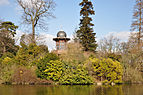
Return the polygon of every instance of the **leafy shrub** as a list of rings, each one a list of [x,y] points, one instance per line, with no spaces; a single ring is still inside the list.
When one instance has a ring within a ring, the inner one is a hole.
[[[113,53],[108,53],[107,56],[109,58],[113,60],[113,61],[117,61],[120,62],[121,56],[121,55]]]
[[[49,80],[58,81],[60,78],[63,72],[63,63],[61,61],[57,60],[50,60],[52,61],[48,62],[46,67],[45,72],[44,70],[46,77],[47,75],[47,80]]]
[[[13,53],[7,52],[6,53],[5,52],[1,58],[2,58],[2,59],[7,57],[12,58],[16,57],[15,56]]]
[[[90,58],[91,64],[92,64],[93,72],[93,76],[95,76],[95,78],[103,82],[106,81],[104,82],[110,83],[114,82],[115,83],[121,83],[122,81],[123,70],[121,64],[117,61],[112,61],[114,60],[107,58],[109,59],[101,58],[102,59],[94,58]]]
[[[64,72],[60,79],[60,84],[74,84],[72,85],[77,84],[92,84],[93,82],[92,83],[92,78],[88,75],[88,71],[82,67],[80,66],[75,67],[71,66],[67,66],[67,68],[65,68]]]
[[[45,56],[38,61],[37,61],[36,65],[37,65],[36,75],[38,75],[36,76],[42,79],[47,79],[47,73],[46,75],[45,71],[47,68],[48,64],[46,63],[48,63],[52,60],[55,61],[53,60],[58,60],[59,59],[58,56],[52,53],[47,53],[46,56]]]
[[[12,73],[13,75],[14,70],[16,67],[12,58],[7,57],[3,59],[0,65],[0,79],[3,81],[1,82],[8,84],[6,83],[11,83]]]
[[[28,53],[28,51],[27,47],[23,47],[19,49],[15,58],[17,65],[26,66],[31,65],[33,58],[34,60],[33,56]]]
[[[46,49],[49,49],[45,47],[47,46],[43,46],[41,45],[39,46],[35,44],[24,45],[26,44],[21,43],[22,47],[20,48],[19,49],[15,58],[16,59],[16,63],[19,65],[24,66],[31,66],[35,65],[38,60],[42,57],[46,55],[47,52],[48,54],[48,50]]]

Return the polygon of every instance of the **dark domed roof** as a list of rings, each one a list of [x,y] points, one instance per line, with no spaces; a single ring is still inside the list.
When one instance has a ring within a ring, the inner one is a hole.
[[[60,31],[57,33],[57,37],[63,38],[67,36],[65,32],[64,31]]]

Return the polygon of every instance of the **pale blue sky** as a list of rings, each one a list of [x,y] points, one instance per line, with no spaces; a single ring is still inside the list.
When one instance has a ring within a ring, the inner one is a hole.
[[[96,15],[91,17],[93,18],[93,21],[94,25],[95,23],[94,30],[97,34],[96,37],[99,38],[100,38],[111,33],[112,32],[118,33],[123,32],[129,32],[132,19],[133,9],[135,0],[90,0],[93,2],[94,8]],[[75,30],[75,28],[78,28],[79,26],[80,16],[79,11],[80,13],[80,8],[79,3],[83,0],[55,0],[55,1],[57,5],[54,12],[53,13],[55,14],[56,18],[48,20],[47,21],[49,25],[47,26],[49,27],[46,33],[52,35],[56,35],[56,34],[61,28],[66,32],[68,36],[71,36]],[[18,7],[16,4],[16,0],[0,0],[0,18],[4,19],[6,21],[11,21],[15,23],[16,25],[20,25],[20,14],[18,11]],[[22,28],[19,28],[20,31],[22,31]],[[42,31],[38,31],[36,32],[40,32]]]

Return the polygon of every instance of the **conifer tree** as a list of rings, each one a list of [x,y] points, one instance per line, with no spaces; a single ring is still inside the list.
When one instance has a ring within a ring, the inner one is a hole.
[[[95,34],[92,27],[95,25],[91,23],[92,19],[90,16],[91,15],[95,15],[95,13],[93,9],[93,5],[91,1],[89,0],[83,0],[79,5],[82,7],[80,12],[80,16],[82,16],[82,19],[80,19],[80,24],[78,25],[80,25],[79,29],[76,33],[77,37],[79,41],[79,43],[81,43],[84,49],[82,50],[87,51],[93,51],[95,52],[97,45],[95,39],[96,32]]]
[[[19,27],[17,26],[13,23],[9,21],[5,21],[7,22],[1,22],[0,25],[0,58],[4,53],[9,52],[14,53],[15,54],[18,48],[17,47],[15,44],[14,36],[15,36],[17,28]]]
[[[140,47],[142,42],[143,32],[143,0],[136,0],[136,3],[134,8],[133,19],[132,26],[131,24],[132,31],[136,31],[137,33],[136,38],[137,36],[137,41],[138,47]]]

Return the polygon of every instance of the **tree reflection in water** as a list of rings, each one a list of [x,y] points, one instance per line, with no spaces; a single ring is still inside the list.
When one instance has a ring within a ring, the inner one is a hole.
[[[68,86],[64,85],[57,86],[41,85],[29,85],[31,86],[27,85],[0,85],[0,95],[143,95],[143,85],[124,85],[108,86],[101,86],[89,85],[91,86],[76,85],[70,86],[69,84]]]

